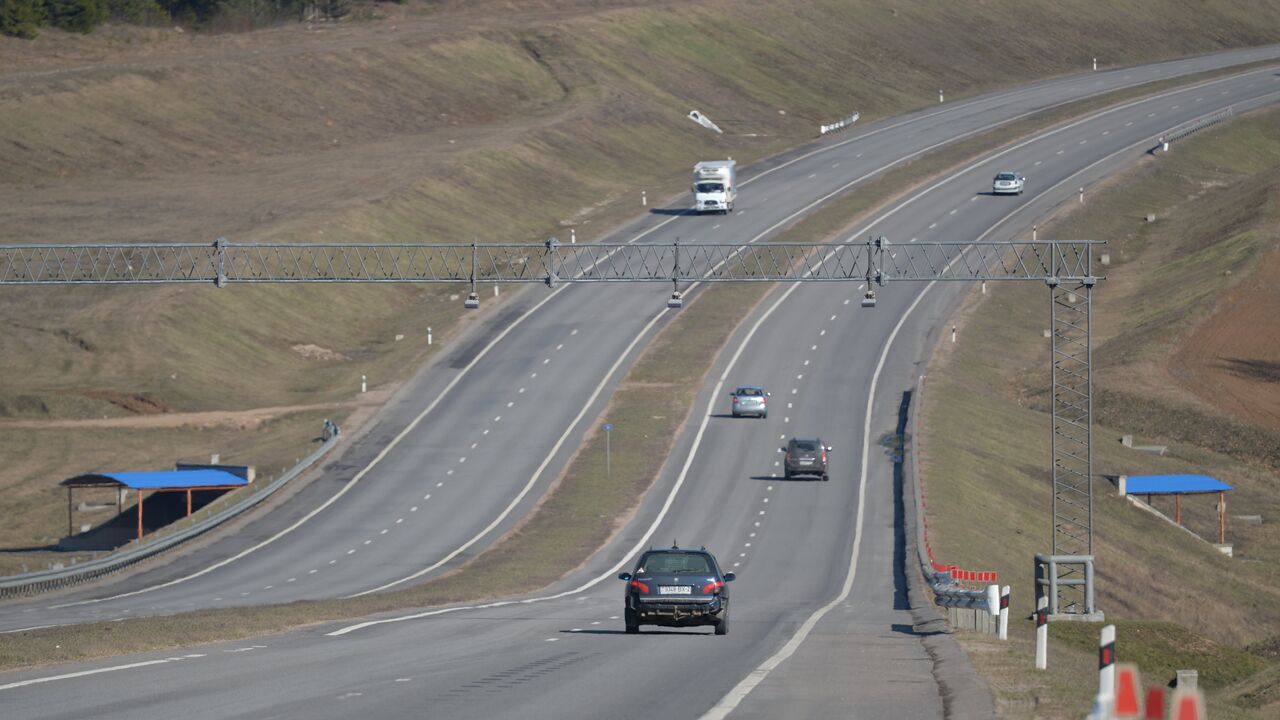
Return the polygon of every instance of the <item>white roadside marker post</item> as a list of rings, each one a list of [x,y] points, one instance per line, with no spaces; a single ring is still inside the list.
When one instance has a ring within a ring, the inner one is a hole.
[[[361,393],[365,393],[367,390],[367,376],[362,374],[361,379]]]
[[[1101,629],[1099,645],[1099,685],[1098,698],[1105,718],[1110,716],[1110,708],[1114,702],[1116,674],[1115,662],[1116,630],[1114,625],[1106,625]]]
[[[1047,614],[1048,600],[1047,596],[1042,596],[1037,599],[1036,622],[1036,650],[1035,665],[1036,669],[1043,670],[1047,668],[1047,633],[1048,625]]]
[[[429,346],[432,345],[433,338],[432,331],[432,327],[428,325],[427,332],[427,343]]]
[[[998,631],[998,638],[1003,641],[1008,639],[1008,621],[1011,586],[1006,585],[1001,589]]]

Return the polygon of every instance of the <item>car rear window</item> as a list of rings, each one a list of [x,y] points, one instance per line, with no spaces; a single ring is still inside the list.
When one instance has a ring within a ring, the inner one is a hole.
[[[737,394],[741,396],[759,396],[763,394],[761,389],[757,388],[738,388]]]
[[[703,574],[712,572],[708,558],[704,555],[696,553],[654,553],[645,557],[641,563],[640,572],[663,573],[680,573]]]
[[[996,180],[1011,180],[1015,179],[1015,175],[1012,173],[1001,173],[996,176]]]
[[[796,449],[800,451],[811,452],[816,452],[818,448],[816,442],[804,441],[796,441],[795,444]]]

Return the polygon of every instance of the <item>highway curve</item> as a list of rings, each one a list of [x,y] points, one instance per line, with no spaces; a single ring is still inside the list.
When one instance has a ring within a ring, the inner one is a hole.
[[[744,717],[942,717],[944,699],[906,609],[891,462],[878,441],[896,427],[900,396],[913,382],[939,323],[965,288],[955,283],[930,287],[901,283],[883,288],[876,310],[862,310],[857,285],[781,285],[740,328],[701,390],[693,419],[633,522],[583,568],[537,596],[344,627],[331,625],[262,640],[0,674],[0,703],[16,717],[407,717],[688,717],[700,715]],[[366,592],[450,568],[481,549],[527,511],[559,469],[644,341],[669,317],[663,286],[634,284],[528,292],[417,377],[377,424],[289,503],[175,562],[112,584],[0,607],[0,630]],[[1280,73],[1270,67],[1122,104],[1023,140],[914,194],[852,233],[855,240],[873,232],[897,242],[1010,238],[1076,191],[1140,156],[1162,130],[1229,104],[1240,110],[1280,98]],[[1280,56],[1268,48],[1052,80],[886,120],[749,169],[733,216],[650,215],[612,240],[644,242],[734,242],[759,240],[843,187],[926,150],[1042,108],[1143,81]],[[706,629],[621,633],[621,587],[612,577],[638,548],[674,540],[708,547],[738,574],[730,636],[714,638]],[[777,446],[792,434],[817,434],[834,447],[831,482],[781,481]],[[760,383],[772,389],[774,407],[766,421],[724,418],[726,384]],[[1026,196],[989,197],[991,175],[1011,167],[1029,176]]]

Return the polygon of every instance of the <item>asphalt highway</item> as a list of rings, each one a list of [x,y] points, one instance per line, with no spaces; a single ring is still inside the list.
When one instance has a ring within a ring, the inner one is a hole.
[[[942,717],[943,698],[905,607],[897,494],[883,437],[896,427],[899,400],[918,373],[941,319],[967,288],[958,283],[915,286],[903,283],[881,289],[879,308],[863,311],[856,284],[780,286],[737,333],[698,397],[694,418],[633,521],[581,569],[539,596],[296,633],[245,643],[0,675],[0,704],[15,717],[350,717],[664,717],[830,717]],[[0,606],[0,630],[353,594],[404,584],[449,568],[484,548],[527,511],[568,457],[643,343],[675,312],[664,309],[666,286],[623,284],[525,292],[412,381],[381,421],[288,502],[174,562],[111,584]],[[873,232],[899,242],[1022,237],[1033,221],[1151,148],[1160,131],[1230,104],[1241,110],[1280,99],[1280,72],[1271,67],[1122,104],[1033,136],[923,188],[852,234],[855,240]],[[763,239],[837,191],[927,149],[1054,104],[1142,81],[1280,55],[1270,48],[1052,80],[887,120],[747,169],[736,213],[727,217],[653,214],[622,230],[617,241],[745,242]],[[647,628],[640,637],[622,635],[620,570],[640,548],[674,541],[707,547],[737,573],[730,634]],[[819,435],[833,446],[831,482],[782,481],[778,448],[790,435]],[[774,392],[768,420],[726,418],[728,389],[739,382],[764,384]],[[1008,168],[1029,176],[1026,196],[990,197],[990,176]]]

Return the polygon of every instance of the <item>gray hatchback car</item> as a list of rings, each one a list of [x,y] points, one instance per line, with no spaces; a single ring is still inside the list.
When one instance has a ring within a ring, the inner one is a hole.
[[[829,480],[828,469],[828,454],[834,448],[824,445],[822,440],[817,438],[792,438],[786,447],[781,448],[782,452],[786,453],[784,461],[784,472],[786,480],[801,476],[813,476],[825,481]]]
[[[745,415],[750,415],[766,419],[768,410],[768,399],[771,395],[764,388],[756,386],[740,386],[730,393],[732,406],[731,411],[733,417],[741,417]]]

